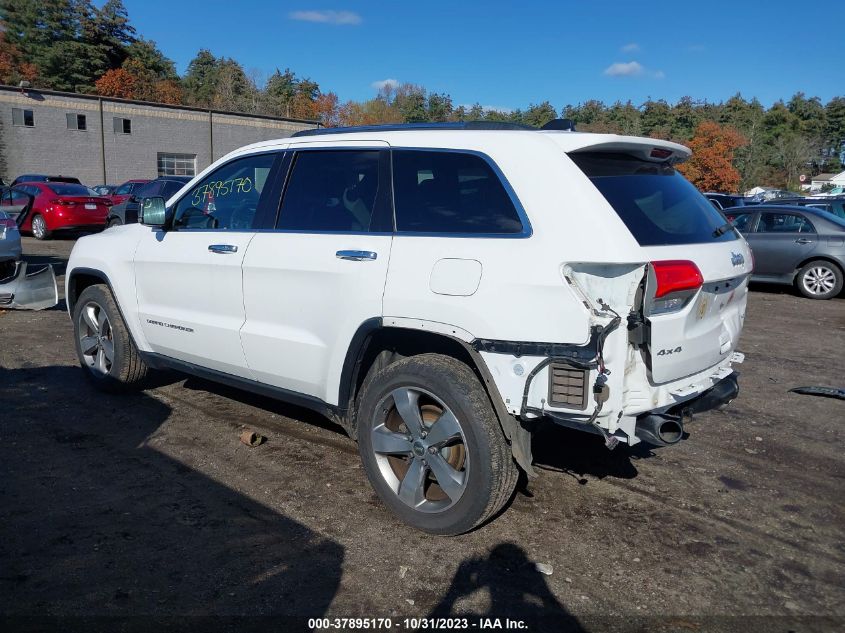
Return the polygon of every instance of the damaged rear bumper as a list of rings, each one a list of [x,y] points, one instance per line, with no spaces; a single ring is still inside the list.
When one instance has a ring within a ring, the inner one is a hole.
[[[33,272],[29,272],[27,262],[16,262],[14,274],[4,279],[0,279],[0,309],[12,309],[41,310],[53,307],[58,303],[58,290],[56,276],[51,265],[47,265]]]

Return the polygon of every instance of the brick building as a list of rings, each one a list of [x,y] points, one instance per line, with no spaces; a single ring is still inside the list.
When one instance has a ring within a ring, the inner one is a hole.
[[[132,178],[153,178],[159,175],[194,175],[231,150],[253,142],[289,136],[299,130],[317,127],[315,122],[153,103],[46,90],[26,89],[0,85],[0,177],[8,183],[19,175],[30,173],[75,176],[88,185],[117,184]]]

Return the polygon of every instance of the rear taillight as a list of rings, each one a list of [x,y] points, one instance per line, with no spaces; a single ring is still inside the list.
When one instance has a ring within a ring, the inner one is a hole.
[[[59,199],[55,199],[50,201],[52,205],[53,204],[63,206],[75,206],[78,202],[71,200]]]
[[[655,288],[651,313],[656,314],[675,311],[684,307],[691,298],[703,284],[703,276],[694,262],[686,260],[665,260],[652,262],[651,266],[654,274]]]

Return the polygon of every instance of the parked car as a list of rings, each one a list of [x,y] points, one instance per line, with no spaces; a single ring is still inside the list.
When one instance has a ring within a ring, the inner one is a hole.
[[[729,208],[745,206],[748,204],[753,204],[753,202],[740,195],[725,194],[712,192],[705,192],[704,196],[713,203],[715,207],[721,210]]]
[[[111,207],[107,219],[107,226],[110,227],[134,223],[138,221],[139,200],[146,197],[160,196],[167,199],[180,190],[192,178],[180,176],[166,176],[139,185],[133,189],[133,193],[128,196],[124,201]]]
[[[11,190],[33,195],[34,201],[30,209],[18,219],[18,225],[21,231],[30,233],[39,240],[48,239],[55,231],[74,230],[103,230],[108,212],[108,199],[98,195],[92,190],[80,184],[61,182],[24,182],[13,186]]]
[[[148,179],[134,179],[125,182],[115,188],[113,192],[111,192],[110,197],[112,206],[122,203],[129,199],[133,192],[143,185],[151,181]]]
[[[749,209],[726,214],[736,228],[745,236],[754,254],[754,269],[751,280],[794,285],[803,296],[813,299],[831,299],[842,291],[845,267],[845,220],[826,211],[812,206],[785,205],[770,203]]]
[[[689,415],[730,402],[739,392],[733,364],[746,306],[751,259],[747,243],[674,166],[691,155],[686,147],[662,140],[472,123],[321,130],[242,148],[215,162],[167,203],[161,196],[141,200],[142,224],[118,227],[77,241],[67,266],[66,293],[79,363],[94,384],[108,390],[140,385],[149,368],[174,368],[294,402],[328,414],[357,440],[366,475],[385,504],[406,523],[434,534],[461,534],[496,514],[514,492],[519,466],[532,475],[531,434],[543,419],[598,435],[610,449],[619,443],[667,445],[680,441]]]
[[[37,182],[51,182],[66,183],[81,184],[80,180],[73,177],[44,175],[40,174],[26,174],[18,177],[13,181],[11,186],[26,182],[32,183]]]
[[[773,204],[783,204],[795,206],[802,206],[818,208],[826,211],[841,218],[845,219],[845,196],[825,199],[815,198],[800,198],[782,199],[770,202]]]
[[[10,215],[3,210],[0,210],[0,279],[5,278],[4,270],[8,269],[8,262],[14,263],[21,258],[22,254],[21,238],[15,218]]]

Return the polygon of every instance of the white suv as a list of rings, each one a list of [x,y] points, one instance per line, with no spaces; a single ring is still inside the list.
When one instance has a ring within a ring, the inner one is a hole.
[[[689,414],[728,403],[739,391],[730,365],[743,359],[735,351],[744,319],[751,257],[746,241],[673,167],[691,154],[684,146],[654,139],[467,123],[319,130],[244,147],[217,161],[170,199],[142,200],[142,221],[78,240],[67,267],[66,294],[80,362],[96,385],[111,389],[140,384],[149,368],[173,368],[317,409],[341,424],[356,439],[368,478],[386,505],[404,521],[430,533],[455,534],[469,530],[497,512],[512,494],[520,467],[532,477],[531,433],[542,419],[601,435],[610,449],[617,443],[668,445],[680,440]]]

